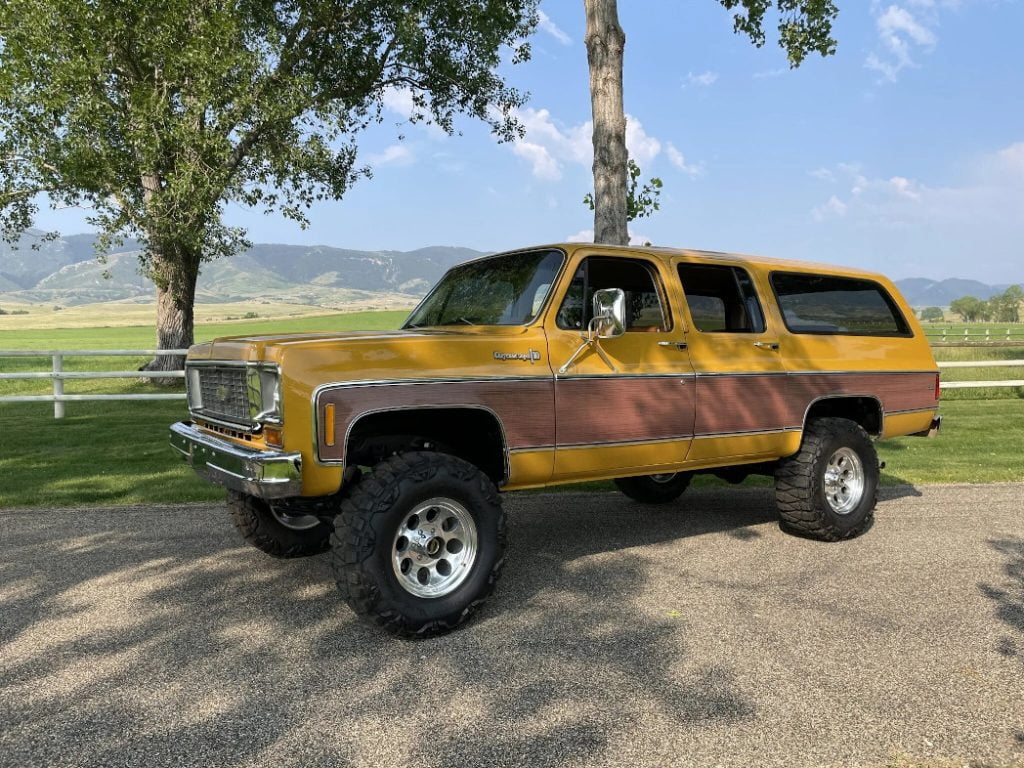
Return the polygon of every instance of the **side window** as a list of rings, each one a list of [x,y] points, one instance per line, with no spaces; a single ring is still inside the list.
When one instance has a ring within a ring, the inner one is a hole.
[[[695,327],[701,332],[762,333],[765,329],[765,319],[754,286],[747,271],[741,268],[717,265],[680,263],[678,269],[686,299]]]
[[[574,276],[560,308],[556,320],[558,327],[569,330],[586,330],[592,315],[592,298],[595,291],[606,288],[619,288],[624,291],[626,300],[626,332],[655,332],[668,330],[669,322],[663,306],[656,275],[648,264],[640,260],[621,258],[589,257],[583,261]]]
[[[896,336],[910,334],[905,319],[893,300],[881,285],[871,280],[800,273],[774,272],[770,278],[787,328],[793,333],[852,335],[881,335]]]

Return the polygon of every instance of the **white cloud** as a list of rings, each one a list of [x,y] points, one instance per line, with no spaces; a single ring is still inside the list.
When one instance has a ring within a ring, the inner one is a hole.
[[[414,114],[416,110],[411,89],[405,88],[401,88],[389,87],[383,91],[382,100],[383,106],[388,110],[398,115],[407,120]]]
[[[714,84],[719,79],[719,73],[708,70],[702,73],[696,74],[689,72],[687,76],[687,84],[691,86],[700,87],[708,87]]]
[[[647,134],[639,120],[627,114],[626,137],[626,143],[629,156],[642,167],[650,163],[661,152],[661,142],[654,137]]]
[[[564,238],[566,242],[592,243],[594,240],[594,229],[585,229]],[[640,246],[652,241],[649,237],[631,231],[629,234],[629,245]]]
[[[868,55],[865,64],[867,68],[880,73],[881,81],[895,82],[900,72],[909,67],[917,67],[915,58],[919,52],[931,52],[938,40],[933,28],[938,24],[936,3],[932,0],[908,0],[908,4],[915,8],[914,12],[895,4],[883,8],[878,3],[872,4],[879,41],[878,47]],[[947,1],[944,6],[952,5]]]
[[[392,165],[408,165],[415,161],[415,157],[407,146],[399,144],[393,144],[384,149],[382,152],[373,154],[368,156],[367,160],[371,166]]]
[[[833,195],[823,204],[812,209],[812,217],[817,221],[821,221],[831,216],[836,216],[841,217],[845,216],[848,209],[847,205]]]
[[[667,142],[665,148],[666,155],[669,160],[675,167],[693,177],[702,175],[704,169],[702,165],[698,164],[696,165],[688,163],[684,155],[671,142]]]
[[[1024,211],[1024,143],[1019,142],[982,157],[973,164],[968,178],[958,185],[934,186],[899,175],[876,177],[867,176],[858,165],[838,164],[832,174],[848,183],[848,195],[843,199],[833,194],[825,203],[812,209],[812,216],[820,221],[832,216],[847,217],[859,220],[867,226],[889,227],[915,221],[930,232],[967,227],[965,231],[975,231],[986,222],[1001,221],[999,228],[1014,227],[1021,230],[1021,217]]]
[[[790,71],[788,67],[780,67],[782,68],[769,69],[753,73],[753,78],[758,79],[776,78],[785,74]]]
[[[829,168],[836,178],[836,189],[823,192],[821,204],[811,207],[806,218],[816,223],[806,231],[808,248],[800,257],[845,261],[881,269],[894,276],[926,276],[930,277],[969,276],[988,282],[1019,282],[1023,279],[1020,244],[1024,241],[1024,141],[1009,144],[967,161],[957,160],[956,167],[962,169],[958,177],[940,184],[895,173],[879,174],[851,164]]]
[[[561,28],[556,25],[544,11],[538,9],[538,27],[563,45],[572,45],[572,39]]]
[[[833,172],[827,168],[822,167],[809,171],[807,174],[822,181],[831,182],[835,182],[835,176]]]
[[[996,153],[996,160],[998,165],[1007,171],[1012,175],[1019,175],[1020,178],[1024,179],[1024,142],[1019,142],[1003,149]]]
[[[512,143],[512,151],[530,164],[533,175],[544,180],[557,180],[561,178],[566,165],[577,165],[590,168],[593,160],[592,135],[592,122],[588,121],[576,125],[564,126],[553,118],[549,110],[526,108],[515,113],[525,130],[524,137]],[[626,143],[629,154],[642,168],[650,164],[662,151],[662,141],[647,133],[639,120],[627,114]]]
[[[407,121],[427,115],[425,107],[418,105],[411,89],[407,88],[388,87],[382,94],[382,102],[384,109]],[[447,135],[444,130],[432,122],[428,123],[423,120],[418,120],[417,125],[424,129],[430,138],[435,139],[445,138]]]

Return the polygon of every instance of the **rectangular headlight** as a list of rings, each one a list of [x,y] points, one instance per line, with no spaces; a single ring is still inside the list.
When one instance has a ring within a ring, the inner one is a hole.
[[[278,370],[274,368],[250,367],[247,375],[251,417],[254,422],[276,424],[281,424],[281,409],[280,378]]]
[[[199,379],[199,371],[195,366],[186,366],[186,372],[185,379],[188,407],[191,412],[199,411],[202,407],[201,389]]]

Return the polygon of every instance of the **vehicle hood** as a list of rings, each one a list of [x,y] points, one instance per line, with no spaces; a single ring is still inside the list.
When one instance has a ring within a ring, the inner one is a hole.
[[[518,375],[544,375],[550,372],[543,332],[539,327],[467,327],[270,335],[249,335],[223,338],[191,347],[188,360],[215,360],[277,363],[286,377],[306,380],[314,386],[331,381],[383,380]]]

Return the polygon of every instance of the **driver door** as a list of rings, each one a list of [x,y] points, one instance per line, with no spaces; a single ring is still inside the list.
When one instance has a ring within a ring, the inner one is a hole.
[[[657,260],[635,257],[590,255],[576,261],[570,281],[557,312],[547,318],[548,356],[555,374],[556,447],[553,477],[614,476],[648,468],[651,474],[683,463],[694,435],[695,383],[681,318],[672,318],[661,264]],[[593,315],[592,299],[595,291],[608,288],[623,289],[626,299],[625,332],[618,337],[598,340],[607,361],[592,347],[585,349],[567,368]]]

